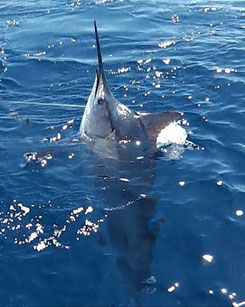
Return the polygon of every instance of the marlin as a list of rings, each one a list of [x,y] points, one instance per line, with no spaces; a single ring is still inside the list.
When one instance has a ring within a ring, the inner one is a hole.
[[[105,240],[100,240],[109,244],[108,250],[115,251],[117,266],[124,278],[129,298],[134,298],[136,306],[141,306],[141,289],[146,288],[154,288],[155,281],[151,273],[151,264],[153,256],[153,248],[157,235],[162,224],[162,220],[153,222],[156,204],[158,196],[151,193],[156,174],[154,154],[157,150],[157,140],[162,131],[181,117],[181,112],[160,112],[151,114],[134,112],[115,98],[110,89],[104,70],[96,22],[94,22],[98,60],[98,65],[92,90],[89,96],[80,125],[80,131],[82,138],[88,147],[92,149],[92,162],[85,166],[95,178],[95,194],[99,194],[103,201],[106,214],[107,235]]]
[[[179,112],[168,112],[146,113],[135,112],[131,110],[126,106],[118,101],[113,95],[111,91],[108,83],[103,65],[102,57],[99,39],[96,22],[94,20],[94,25],[98,58],[98,71],[96,68],[96,74],[92,90],[89,96],[81,122],[80,127],[80,132],[83,138],[87,141],[97,142],[103,140],[108,140],[113,142],[116,144],[130,144],[130,146],[137,146],[137,152],[144,152],[150,149],[156,149],[156,145],[157,139],[162,130],[172,123],[179,119],[183,114]]]

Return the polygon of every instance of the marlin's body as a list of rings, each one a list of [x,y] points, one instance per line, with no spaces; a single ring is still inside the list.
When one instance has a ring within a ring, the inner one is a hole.
[[[95,29],[98,56],[99,70],[96,74],[94,84],[84,112],[80,127],[81,136],[92,150],[93,156],[93,162],[89,166],[91,172],[95,178],[96,194],[99,193],[104,202],[106,213],[107,236],[110,249],[115,250],[117,267],[121,271],[128,289],[129,296],[134,298],[136,306],[141,306],[140,292],[144,287],[148,287],[151,280],[151,271],[152,251],[159,228],[158,222],[154,228],[149,226],[154,216],[155,207],[157,198],[152,193],[152,188],[155,177],[155,161],[152,157],[152,153],[156,150],[156,141],[159,134],[164,128],[180,117],[181,113],[171,112],[163,112],[152,114],[145,114],[135,113],[116,99],[111,92],[104,72],[96,24]]]

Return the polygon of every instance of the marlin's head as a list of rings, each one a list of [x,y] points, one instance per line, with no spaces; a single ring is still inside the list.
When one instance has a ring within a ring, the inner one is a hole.
[[[180,118],[181,114],[177,112],[161,112],[150,114],[142,114],[133,112],[125,105],[119,102],[113,95],[109,87],[104,71],[100,46],[96,23],[94,23],[98,60],[98,70],[96,70],[95,81],[87,102],[80,126],[80,132],[83,137],[88,140],[101,139],[113,140],[120,144],[122,143],[137,144],[138,151],[150,147],[150,145],[156,146],[157,139],[160,132],[172,122]]]
[[[119,103],[112,94],[108,84],[103,66],[102,58],[99,40],[96,23],[94,20],[95,35],[96,37],[96,42],[98,57],[98,70],[96,69],[95,81],[91,92],[88,99],[81,123],[80,127],[80,131],[82,135],[91,138],[105,138],[112,134],[114,130],[112,117]]]

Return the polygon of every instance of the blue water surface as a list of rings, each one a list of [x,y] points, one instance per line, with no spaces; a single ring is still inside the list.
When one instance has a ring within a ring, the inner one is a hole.
[[[245,197],[245,135],[244,131],[245,117],[245,2],[236,0],[196,1],[129,0],[67,1],[40,0],[36,1],[18,0],[0,2],[0,160],[0,260],[1,264],[0,285],[0,305],[7,306],[229,306],[241,306],[245,304]],[[106,72],[115,97],[135,111],[151,112],[174,110],[183,111],[190,145],[174,148],[169,156],[163,151],[154,159],[156,178],[149,196],[124,207],[118,193],[119,186],[111,185],[110,176],[103,176],[104,185],[95,185],[99,175],[94,171],[91,151],[79,139],[78,130],[86,101],[92,87],[97,63],[93,23],[93,19],[97,20]],[[100,192],[106,189],[111,198],[109,209]]]

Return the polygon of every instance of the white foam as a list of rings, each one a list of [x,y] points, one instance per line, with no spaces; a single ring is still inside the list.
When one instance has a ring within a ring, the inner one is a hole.
[[[186,141],[188,135],[185,129],[175,122],[173,122],[168,125],[168,126],[163,129],[162,129],[157,138],[156,142],[156,146],[159,147],[169,145],[171,144],[184,145]]]

